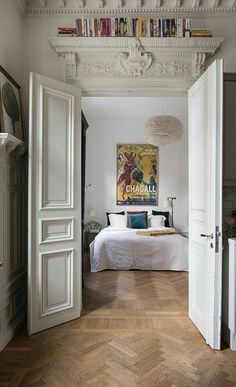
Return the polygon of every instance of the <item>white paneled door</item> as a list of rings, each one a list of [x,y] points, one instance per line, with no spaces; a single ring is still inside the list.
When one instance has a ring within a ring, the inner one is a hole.
[[[81,94],[79,88],[32,73],[30,77],[30,112],[29,135],[29,228],[28,232],[29,240],[28,247],[29,251],[28,270],[28,333],[31,334],[57,325],[79,317],[81,312],[81,219]]]
[[[216,60],[189,90],[189,212],[189,316],[204,337],[212,349],[220,349],[221,321],[222,268],[222,133],[223,97],[223,60]]]

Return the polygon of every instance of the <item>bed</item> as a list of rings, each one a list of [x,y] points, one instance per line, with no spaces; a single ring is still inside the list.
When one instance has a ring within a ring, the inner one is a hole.
[[[188,271],[188,239],[172,230],[173,234],[155,236],[145,235],[137,235],[137,229],[107,227],[101,231],[90,245],[90,250],[91,272],[98,272],[106,269],[123,270],[129,270],[133,269],[140,270],[163,270],[184,271]],[[170,230],[170,228],[163,227],[162,230]],[[154,231],[151,227],[147,231]]]

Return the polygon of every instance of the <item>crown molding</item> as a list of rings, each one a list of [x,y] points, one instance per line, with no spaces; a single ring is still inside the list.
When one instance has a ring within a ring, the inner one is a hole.
[[[28,16],[33,15],[46,15],[69,14],[90,14],[94,15],[107,14],[118,14],[127,15],[131,14],[142,15],[152,14],[159,15],[174,15],[178,16],[182,15],[195,16],[200,15],[217,16],[236,15],[236,0],[213,0],[189,0],[188,2],[185,0],[88,0],[25,0],[27,7],[26,11]],[[18,2],[25,2],[22,0],[14,0]]]

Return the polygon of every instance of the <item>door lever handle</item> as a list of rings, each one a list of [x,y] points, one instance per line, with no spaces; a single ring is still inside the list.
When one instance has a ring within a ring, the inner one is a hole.
[[[200,234],[201,237],[205,237],[208,238],[213,239],[214,237],[213,233],[209,234],[210,235],[206,234]]]

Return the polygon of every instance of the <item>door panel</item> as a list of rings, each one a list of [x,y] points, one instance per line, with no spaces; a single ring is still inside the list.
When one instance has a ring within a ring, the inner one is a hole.
[[[29,175],[29,253],[28,295],[29,321],[28,328],[29,334],[51,327],[70,320],[79,317],[81,312],[81,164],[81,149],[80,145],[81,133],[81,97],[79,89],[63,83],[35,74],[31,74],[30,81],[30,110]]]
[[[189,90],[189,210],[189,316],[211,347],[220,350],[221,310],[222,254],[222,130],[222,118],[223,110],[222,106],[223,92],[223,64],[222,60],[216,60]]]

